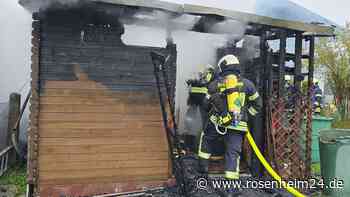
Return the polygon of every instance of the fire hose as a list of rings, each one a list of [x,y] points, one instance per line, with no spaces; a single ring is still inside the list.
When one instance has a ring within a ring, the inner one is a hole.
[[[286,190],[292,194],[297,197],[305,197],[305,195],[300,192],[296,189],[287,185],[285,182],[283,182],[281,177],[271,166],[266,160],[259,149],[254,140],[249,130],[248,130],[245,135],[255,154],[264,167],[268,172],[275,180],[279,182],[279,184],[283,186]]]
[[[250,131],[248,130],[245,135],[247,139],[255,154],[264,167],[273,178],[289,192],[292,194],[297,197],[305,197],[305,195],[304,195],[294,188],[289,186],[284,182],[283,182],[281,177],[272,167],[267,161],[262,154],[260,150],[256,144],[252,136]],[[227,129],[225,132],[221,132],[219,128],[218,130],[218,125],[216,125],[216,129],[219,134],[224,135],[227,133]]]

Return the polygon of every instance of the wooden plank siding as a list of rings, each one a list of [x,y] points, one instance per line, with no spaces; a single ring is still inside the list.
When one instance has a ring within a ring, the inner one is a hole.
[[[120,42],[120,29],[116,30],[115,37],[108,35],[108,39],[83,41],[81,35],[85,25],[78,27],[74,24],[67,23],[58,25],[50,19],[42,21],[40,46],[39,97],[37,101],[39,107],[31,110],[33,114],[38,113],[38,179],[39,195],[46,195],[50,187],[54,188],[60,185],[115,183],[129,181],[134,182],[168,180],[170,173],[168,145],[162,122],[161,114],[152,65],[149,53],[153,50],[160,52],[167,53],[169,49],[163,48],[132,46],[127,46]],[[101,37],[107,36],[103,33],[107,30],[113,31],[117,28],[104,29],[105,27],[96,24],[94,33]],[[171,75],[171,80],[175,81],[175,71]]]

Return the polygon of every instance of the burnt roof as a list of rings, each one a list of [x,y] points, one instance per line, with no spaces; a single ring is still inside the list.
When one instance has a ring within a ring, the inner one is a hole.
[[[306,23],[304,19],[298,18],[300,21],[293,20],[282,18],[275,14],[273,17],[232,10],[227,9],[223,9],[215,7],[207,7],[202,5],[186,4],[182,4],[164,1],[156,0],[88,0],[88,2],[96,2],[117,5],[151,9],[158,9],[178,14],[190,14],[203,16],[208,17],[212,16],[217,17],[223,17],[240,21],[248,23],[254,25],[260,25],[272,28],[280,28],[304,32],[310,34],[330,36],[334,35],[334,24],[329,23],[325,18],[321,17],[319,18],[323,20],[316,20],[318,15],[313,14],[313,15],[305,11],[306,9],[302,11],[299,9],[298,13],[308,13],[303,15],[306,18],[310,17],[310,21]],[[20,4],[27,8],[31,3],[37,2],[37,0],[19,0]],[[56,2],[60,0],[58,0],[51,0]],[[293,6],[297,6],[294,3]],[[296,10],[296,7],[292,7]]]

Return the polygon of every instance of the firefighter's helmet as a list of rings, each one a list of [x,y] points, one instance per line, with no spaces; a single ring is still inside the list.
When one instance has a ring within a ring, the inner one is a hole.
[[[313,79],[313,83],[316,85],[317,85],[321,82],[317,79]]]
[[[226,55],[220,59],[218,63],[218,67],[220,72],[223,72],[227,70],[234,70],[238,72],[239,72],[239,65],[240,63],[238,58],[234,55],[230,54],[231,55]]]

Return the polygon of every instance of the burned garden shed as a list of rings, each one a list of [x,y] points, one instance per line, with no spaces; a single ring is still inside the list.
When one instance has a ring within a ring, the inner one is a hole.
[[[160,10],[175,18],[185,14],[200,18],[189,31],[208,33],[221,33],[210,31],[210,26],[221,22],[227,18],[248,23],[244,34],[258,38],[258,56],[245,61],[243,73],[257,85],[264,100],[264,112],[255,121],[256,128],[252,128],[254,136],[261,149],[265,151],[280,173],[288,177],[296,176],[300,177],[310,174],[311,140],[311,99],[306,95],[299,94],[296,100],[301,105],[294,105],[292,110],[285,110],[284,75],[308,76],[310,88],[312,84],[314,59],[314,44],[316,36],[331,36],[334,30],[329,27],[232,11],[187,4],[183,5],[157,1],[92,0],[78,2],[72,5],[53,4],[33,14],[32,53],[32,94],[31,99],[29,141],[28,180],[37,196],[81,196],[132,190],[163,185],[172,175],[168,146],[163,127],[150,53],[156,51],[166,54],[172,54],[172,66],[168,67],[172,92],[171,100],[175,103],[176,77],[177,68],[176,63],[177,45],[169,38],[165,47],[132,46],[123,43],[121,37],[124,33],[124,24],[130,22],[136,13]],[[218,49],[218,58],[226,53],[244,54],[244,50],[233,45]],[[305,134],[305,151],[301,151],[300,145],[296,141],[284,139]],[[287,38],[295,38],[294,53],[286,53]],[[268,40],[279,40],[279,51],[271,51],[268,45]],[[158,20],[142,19],[144,25],[157,25]],[[302,73],[302,59],[308,59],[307,73]],[[252,161],[256,174],[262,172],[257,161]],[[294,62],[293,69],[286,69],[285,63],[288,59]],[[22,0],[20,4],[30,8],[34,1]],[[308,43],[308,54],[303,53],[303,41]],[[300,89],[300,80],[294,80],[295,85]],[[303,115],[307,116],[305,123],[299,118]]]
[[[124,30],[122,24],[104,12],[84,6],[67,10],[48,10],[35,16],[33,24],[32,95],[31,117],[29,177],[38,188],[38,194],[45,196],[60,194],[54,187],[59,185],[94,184],[97,189],[101,184],[133,181],[136,185],[141,180],[144,186],[148,184],[157,186],[159,182],[167,180],[170,174],[166,138],[161,125],[161,116],[153,76],[153,69],[149,55],[150,51],[154,51],[176,53],[175,47],[171,44],[166,48],[127,46],[120,41]],[[115,190],[113,185],[105,185],[106,191],[97,192],[111,192]]]

